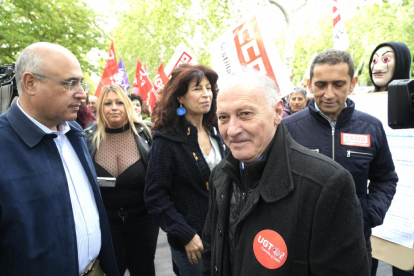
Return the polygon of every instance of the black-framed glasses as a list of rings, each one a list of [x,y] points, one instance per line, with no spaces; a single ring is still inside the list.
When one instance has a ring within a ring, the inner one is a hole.
[[[78,92],[81,87],[85,92],[86,93],[88,92],[90,85],[89,83],[82,83],[81,81],[77,80],[65,80],[49,76],[37,73],[32,72],[31,74],[32,74],[39,77],[47,78],[64,83],[69,85],[69,90],[74,93]]]

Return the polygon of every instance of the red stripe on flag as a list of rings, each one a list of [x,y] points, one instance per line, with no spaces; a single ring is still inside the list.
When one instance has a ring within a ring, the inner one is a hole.
[[[335,27],[335,26],[341,19],[339,13],[338,16],[333,19],[333,27]]]
[[[168,76],[169,79],[172,73],[179,65],[183,63],[188,63],[186,64],[190,63],[193,58],[192,58],[190,54],[189,54],[184,51],[176,63]]]
[[[237,51],[238,58],[241,65],[247,65],[265,73],[272,79],[274,80],[279,92],[280,90],[276,77],[274,73],[263,42],[257,23],[256,16],[251,20],[245,22],[234,30],[233,29],[234,40]]]

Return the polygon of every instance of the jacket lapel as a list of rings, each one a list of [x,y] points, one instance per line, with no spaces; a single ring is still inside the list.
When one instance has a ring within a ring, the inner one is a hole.
[[[288,195],[289,193],[293,191],[294,187],[293,179],[291,173],[289,155],[289,142],[291,138],[286,128],[282,122],[278,127],[271,151],[264,170],[263,175],[257,188],[260,195],[265,202],[272,203],[280,200]]]

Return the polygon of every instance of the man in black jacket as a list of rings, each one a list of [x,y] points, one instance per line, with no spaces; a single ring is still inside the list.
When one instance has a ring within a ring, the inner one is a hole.
[[[278,98],[276,84],[264,74],[257,72],[242,72],[232,77],[221,89],[217,99],[217,112],[220,132],[231,153],[216,166],[210,176],[210,194],[209,209],[203,233],[204,248],[202,256],[204,266],[203,275],[239,276],[266,275],[288,276],[293,275],[369,275],[368,257],[365,247],[361,207],[355,195],[355,188],[350,173],[327,157],[313,152],[301,146],[292,139],[282,122],[283,102]]]
[[[332,158],[351,173],[355,182],[356,192],[361,204],[364,220],[364,230],[368,254],[371,262],[371,247],[370,242],[371,228],[381,225],[395,193],[398,179],[383,126],[377,118],[362,112],[355,110],[355,103],[346,97],[353,91],[358,79],[354,74],[354,66],[351,56],[347,52],[336,50],[326,50],[316,56],[311,65],[309,89],[314,96],[307,108],[283,120],[294,140],[310,149]]]

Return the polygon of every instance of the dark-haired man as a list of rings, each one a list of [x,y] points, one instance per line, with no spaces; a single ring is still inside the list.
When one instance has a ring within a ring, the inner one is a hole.
[[[371,254],[371,247],[370,242],[371,228],[381,225],[395,193],[398,179],[383,126],[379,120],[372,116],[355,109],[355,103],[347,97],[352,93],[358,79],[354,74],[354,66],[351,56],[347,52],[331,49],[318,54],[311,64],[309,88],[314,97],[305,109],[283,120],[293,138],[299,143],[310,149],[328,156],[340,164],[352,174],[355,184],[357,195],[360,201],[364,218],[364,230],[368,253]]]
[[[301,87],[295,87],[291,93],[288,96],[287,102],[284,107],[283,113],[283,117],[285,117],[297,112],[301,110],[306,107],[307,101],[307,92],[305,88]]]

